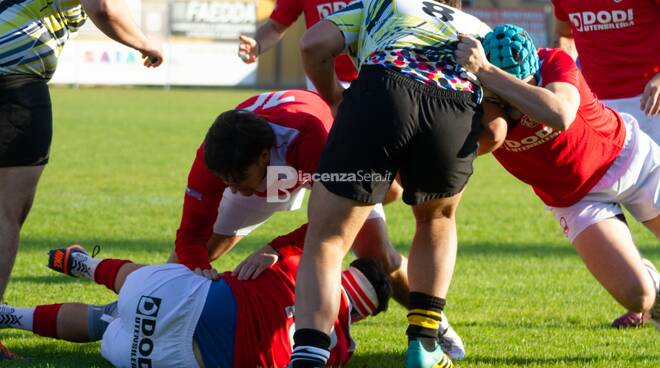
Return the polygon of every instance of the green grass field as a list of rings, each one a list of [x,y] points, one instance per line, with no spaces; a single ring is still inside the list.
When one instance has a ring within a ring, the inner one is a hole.
[[[130,258],[138,262],[163,263],[170,253],[178,224],[186,178],[196,148],[216,115],[248,97],[255,91],[127,89],[52,89],[55,135],[49,164],[40,183],[35,205],[22,233],[22,242],[5,300],[16,307],[68,301],[107,303],[115,297],[104,288],[50,272],[45,266],[48,249],[76,243],[102,246],[101,256]],[[591,277],[553,219],[529,189],[506,174],[490,156],[476,161],[476,169],[459,212],[459,258],[446,310],[451,321],[466,343],[467,355],[460,367],[657,367],[660,363],[660,335],[651,327],[627,331],[609,329],[609,322],[623,311]],[[389,311],[353,328],[359,347],[349,367],[403,367],[406,319],[404,309],[393,303]],[[109,367],[99,354],[99,344],[74,344],[37,337],[27,333],[1,330],[0,341],[27,358],[21,362],[0,363],[0,367]],[[242,257],[274,237],[293,229],[305,221],[305,211],[277,215],[246,239],[230,255],[214,264],[219,271],[233,268]],[[409,210],[401,203],[386,208],[391,240],[401,252],[406,253],[415,228]],[[631,227],[645,257],[660,263],[660,248],[656,239],[636,223]]]

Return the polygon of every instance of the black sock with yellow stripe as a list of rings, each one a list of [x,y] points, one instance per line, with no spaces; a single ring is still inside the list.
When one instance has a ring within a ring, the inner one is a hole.
[[[407,317],[409,324],[406,333],[409,338],[437,338],[438,330],[441,319],[441,313],[446,302],[445,299],[440,298],[423,293],[417,292],[410,292],[410,297],[409,310]]]

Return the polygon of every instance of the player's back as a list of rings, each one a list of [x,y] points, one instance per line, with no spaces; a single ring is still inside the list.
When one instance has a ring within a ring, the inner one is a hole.
[[[319,95],[314,92],[303,90],[284,90],[264,93],[251,97],[238,105],[235,109],[240,109],[253,112],[269,121],[270,123],[293,129],[301,130],[310,128],[310,125],[315,125],[319,124],[324,127],[327,132],[330,129],[333,119],[331,110]]]
[[[571,57],[560,49],[539,49],[541,87],[558,82],[572,84],[580,92],[580,104],[575,119],[567,130],[561,131],[547,126],[524,115],[509,128],[504,145],[492,153],[507,170],[522,181],[532,186],[539,197],[548,205],[555,207],[566,207],[572,205],[589,192],[605,173],[620,152],[626,135],[624,124],[620,116],[596,99]]]
[[[375,52],[382,51],[403,49],[423,51],[449,58],[453,58],[454,49],[446,46],[457,43],[457,33],[469,34],[482,36],[491,30],[488,26],[475,17],[437,1],[413,0],[398,1],[386,0],[364,0],[354,2],[340,11],[327,18],[338,26],[347,37],[346,42],[352,54],[356,56],[360,65],[367,63],[367,58]],[[439,59],[431,54],[428,59]]]
[[[286,257],[272,267],[264,271],[257,279],[240,281],[229,273],[225,273],[223,277],[230,286],[236,300],[237,312],[234,363],[234,367],[252,367],[257,366],[282,367],[286,365],[290,355],[291,347],[287,326],[291,324],[286,321],[293,318],[293,307],[295,303],[295,276],[300,256]]]
[[[234,367],[285,367],[290,359],[292,347],[292,336],[294,331],[295,279],[301,255],[280,256],[279,261],[254,280],[239,281],[228,272],[221,277],[230,285],[236,301],[237,315],[234,362]],[[349,302],[343,293],[338,321],[335,321],[333,332],[334,338],[329,362],[333,364],[344,364],[351,356],[355,344],[350,337],[349,316]]]

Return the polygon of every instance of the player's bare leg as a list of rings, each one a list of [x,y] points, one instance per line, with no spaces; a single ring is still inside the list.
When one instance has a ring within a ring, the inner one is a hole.
[[[2,301],[14,263],[18,247],[20,230],[28,215],[31,208],[36,191],[37,184],[44,168],[43,164],[42,166],[0,168],[0,255],[0,297]],[[0,361],[18,358],[18,356],[0,343]]]
[[[457,253],[456,212],[462,193],[450,197],[431,200],[413,207],[413,211],[416,221],[416,230],[409,256],[408,274],[410,291],[410,305],[408,317],[409,326],[406,332],[409,338],[409,343],[406,366],[410,368],[435,366],[442,367],[451,367],[452,363],[443,353],[437,342],[437,331],[439,327],[446,296],[452,277]]]
[[[79,303],[65,303],[59,304],[40,305],[32,308],[20,308],[7,305],[0,305],[0,329],[10,328],[30,331],[41,336],[73,342],[78,342],[82,343],[100,340],[108,324],[107,320],[116,316],[116,303],[98,306]]]
[[[358,258],[370,258],[379,262],[385,271],[389,275],[393,290],[393,298],[404,307],[408,307],[408,295],[407,258],[401,255],[392,245],[389,240],[386,223],[382,218],[374,218],[366,221],[357,235],[353,243],[352,250]]]
[[[633,311],[628,311],[613,321],[611,326],[618,328],[638,327],[643,325],[646,320],[653,314],[653,318],[651,321],[658,326],[656,321],[660,320],[660,302],[658,293],[656,293],[656,301],[652,310],[648,313],[641,313]],[[644,225],[654,234],[656,238],[660,239],[660,216],[644,222]],[[652,268],[652,264],[645,259],[644,263],[647,267]]]
[[[320,182],[315,184],[311,194],[308,209],[309,224],[305,240],[305,246],[297,274],[296,295],[296,332],[294,336],[295,343],[291,361],[293,366],[322,366],[328,360],[330,339],[329,335],[332,325],[338,314],[340,298],[341,262],[373,206],[360,203],[331,193]]]
[[[3,297],[15,259],[19,242],[19,232],[28,215],[32,205],[38,181],[44,169],[44,166],[35,166],[31,167],[18,167],[0,168],[0,254],[4,255],[0,259],[0,300]]]
[[[614,298],[619,303],[630,311],[640,313],[650,310],[655,301],[657,285],[652,274],[655,272],[646,267],[634,243],[627,225],[619,219],[612,218],[589,226],[574,239],[573,244],[591,273]]]
[[[654,218],[643,223],[656,237],[658,239],[660,239],[660,216],[658,216]]]
[[[385,221],[381,218],[373,218],[365,222],[353,243],[352,250],[357,257],[377,260],[388,274],[393,290],[393,298],[408,310],[409,304],[408,271],[408,259],[397,251],[389,241]],[[444,314],[438,333],[439,340],[443,350],[454,360],[462,360],[465,355],[465,347],[458,333],[452,328]]]

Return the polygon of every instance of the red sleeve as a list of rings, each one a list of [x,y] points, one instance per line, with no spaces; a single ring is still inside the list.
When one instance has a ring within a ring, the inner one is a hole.
[[[554,9],[554,13],[555,17],[561,21],[568,22],[569,20],[568,16],[567,15],[561,7],[560,2],[560,0],[552,0],[553,7]]]
[[[282,256],[294,256],[302,254],[304,246],[304,241],[307,229],[308,224],[304,224],[292,232],[285,235],[280,236],[275,239],[268,244]]]
[[[302,1],[296,0],[277,0],[273,11],[270,16],[271,19],[280,23],[288,27],[298,18],[303,11],[302,5]]]
[[[219,204],[226,186],[223,181],[213,174],[206,165],[203,158],[203,144],[198,150],[188,177],[188,182],[185,195],[181,223],[176,235],[175,248],[179,262],[191,269],[199,268],[204,269],[211,268],[206,245],[212,234],[213,225],[217,217]]]
[[[542,82],[544,86],[556,82],[570,83],[579,89],[579,71],[575,62],[565,51],[558,49],[546,49],[539,52],[541,54],[547,52],[547,57],[540,57],[543,61],[541,68]]]
[[[310,117],[309,121],[306,125],[304,130],[288,150],[286,161],[290,164],[297,170],[302,172],[311,174],[315,173],[318,166],[323,149],[327,140],[329,127],[324,124],[323,121],[315,117]]]

